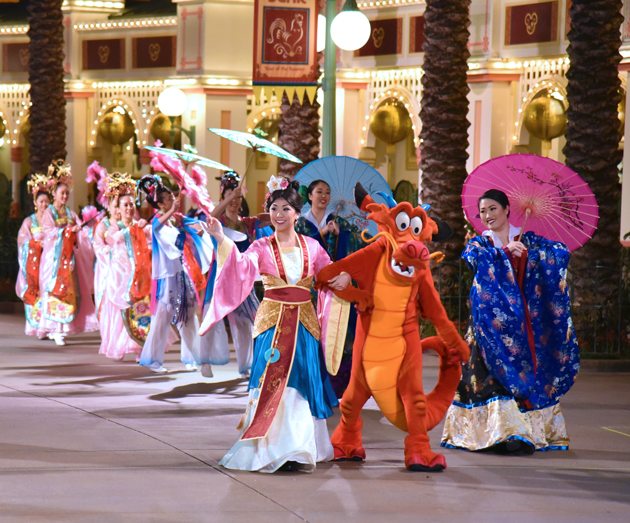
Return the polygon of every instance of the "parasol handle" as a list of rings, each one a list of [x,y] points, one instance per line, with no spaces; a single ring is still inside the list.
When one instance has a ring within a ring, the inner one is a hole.
[[[241,179],[239,186],[242,190],[247,174],[248,170],[253,159],[257,151],[257,150],[256,146],[252,147],[252,153],[247,163],[245,171]]]
[[[525,227],[527,223],[528,219],[532,212],[531,208],[527,208],[526,210],[525,217],[522,227],[521,232],[516,240],[520,242],[523,234],[525,231]]]

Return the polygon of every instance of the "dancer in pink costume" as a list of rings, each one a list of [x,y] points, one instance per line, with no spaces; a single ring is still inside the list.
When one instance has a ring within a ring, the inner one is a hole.
[[[40,294],[42,298],[42,316],[39,326],[39,330],[47,334],[59,345],[65,345],[65,336],[97,330],[98,326],[91,294],[93,271],[90,259],[90,247],[86,244],[88,240],[87,236],[80,234],[81,220],[66,205],[71,190],[72,176],[70,167],[61,160],[55,160],[49,168],[47,174],[51,177],[52,193],[54,201],[44,212],[42,222],[44,235],[40,271]]]
[[[106,243],[111,249],[111,256],[108,274],[104,287],[100,320],[102,341],[99,353],[120,361],[129,353],[135,354],[137,362],[142,351],[142,346],[130,336],[128,328],[124,325],[122,312],[131,307],[134,302],[143,301],[143,305],[136,307],[136,312],[148,312],[150,295],[134,296],[134,290],[139,282],[146,281],[146,289],[150,289],[151,277],[151,260],[150,256],[151,232],[146,220],[135,221],[136,208],[134,203],[136,184],[132,178],[126,174],[114,173],[109,177],[107,194],[112,203],[111,207],[114,218],[108,230]],[[176,334],[171,330],[167,339],[167,347],[178,341]],[[137,333],[145,340],[148,329],[143,325],[138,325]]]
[[[49,184],[50,179],[47,175],[34,174],[28,182],[28,188],[34,199],[34,204],[36,212],[25,219],[18,233],[18,260],[20,269],[16,284],[16,294],[24,301],[26,322],[25,331],[26,335],[37,335],[42,339],[46,337],[45,331],[38,331],[41,315],[41,305],[39,284],[40,266],[42,247],[42,241],[44,236],[42,224],[43,216],[51,201]]]

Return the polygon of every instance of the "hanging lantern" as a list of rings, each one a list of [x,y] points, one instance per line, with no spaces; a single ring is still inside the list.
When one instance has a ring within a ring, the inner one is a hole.
[[[165,148],[177,149],[181,149],[181,130],[177,128],[175,130],[175,135],[174,144],[171,143],[171,122],[170,118],[161,113],[156,116],[151,125],[150,131],[153,138],[158,139],[163,143]],[[175,125],[181,126],[181,115],[175,118]]]
[[[412,122],[408,112],[402,103],[396,101],[388,100],[377,109],[370,121],[370,130],[376,137],[390,146],[404,140],[412,130]]]
[[[567,124],[567,118],[565,114],[564,97],[557,91],[542,90],[528,105],[525,109],[523,115],[523,123],[529,134],[545,142],[549,142],[565,133]]]
[[[99,135],[105,140],[112,145],[119,146],[129,141],[135,135],[135,127],[130,116],[122,107],[118,106],[106,113],[106,114],[99,126],[98,131]]]

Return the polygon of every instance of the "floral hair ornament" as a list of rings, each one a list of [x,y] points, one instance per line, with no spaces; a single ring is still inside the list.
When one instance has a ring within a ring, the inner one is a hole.
[[[59,184],[64,184],[71,188],[72,186],[72,177],[71,166],[62,159],[57,159],[50,164],[48,168],[49,185],[54,192]]]
[[[36,200],[38,193],[43,192],[49,194],[50,191],[51,181],[50,177],[48,175],[37,173],[38,174],[33,174],[27,184],[28,191],[32,194],[34,201]]]
[[[129,195],[130,196],[135,197],[136,193],[136,182],[130,174],[116,172],[109,175],[108,177],[106,189],[106,196],[111,198]]]
[[[265,202],[263,205],[263,209],[267,212],[269,211],[269,207],[268,202],[272,194],[276,191],[284,190],[288,188],[290,184],[290,182],[288,178],[280,176],[276,177],[277,176],[272,175],[267,185],[269,190],[265,198]]]

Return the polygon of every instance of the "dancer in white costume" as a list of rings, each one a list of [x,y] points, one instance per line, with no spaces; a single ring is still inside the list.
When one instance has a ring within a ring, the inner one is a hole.
[[[211,263],[214,249],[210,237],[205,233],[201,222],[176,213],[179,203],[168,188],[164,186],[158,176],[146,175],[139,182],[138,189],[144,193],[148,202],[159,211],[152,220],[152,272],[153,286],[151,300],[151,328],[142,351],[139,363],[155,372],[166,372],[163,363],[171,324],[176,325],[181,335],[181,359],[187,370],[198,370],[193,354],[199,351],[198,319],[196,311],[199,300],[199,292],[205,288],[206,282],[204,276]]]

